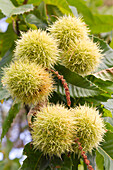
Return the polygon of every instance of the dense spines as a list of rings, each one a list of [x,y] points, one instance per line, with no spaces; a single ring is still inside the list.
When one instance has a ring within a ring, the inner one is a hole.
[[[62,52],[60,56],[60,59],[63,65],[70,69],[72,71],[74,71],[84,76],[89,74],[96,70],[96,69],[102,58],[101,51],[96,43],[93,43],[93,42],[88,36],[89,31],[85,23],[81,20],[83,19],[75,17],[69,16],[64,16],[60,18],[54,23],[54,24],[50,26],[49,30],[53,37],[56,38],[59,44],[59,48],[63,51]]]
[[[100,52],[101,52],[98,47],[96,43],[92,43],[94,42],[91,40],[83,40],[85,39],[80,40],[76,39],[75,42],[71,41],[70,40],[70,44],[67,50],[65,50],[63,54],[61,56],[61,60],[63,65],[64,65],[71,70],[77,72],[78,74],[85,75],[89,74],[95,70],[99,64],[101,60],[102,56]]]
[[[86,24],[81,20],[83,19],[75,17],[69,16],[62,16],[64,17],[60,17],[52,26],[51,25],[49,29],[50,33],[54,36],[53,37],[57,39],[59,43],[59,48],[64,50],[67,49],[70,43],[70,40],[75,41],[75,38],[80,39],[86,38],[86,39],[88,38],[88,34],[89,30],[86,26]]]
[[[76,123],[75,130],[75,134],[76,132],[75,138],[79,138],[79,143],[80,141],[82,148],[83,146],[83,150],[87,151],[91,151],[94,149],[92,148],[97,148],[99,146],[100,142],[102,142],[105,131],[104,123],[101,117],[98,113],[95,108],[90,107],[83,105],[85,106],[80,106],[73,110],[75,118]],[[78,146],[74,145],[73,147],[76,153],[77,151],[78,153]]]
[[[57,47],[57,40],[54,39],[50,34],[45,31],[41,31],[40,29],[38,30],[30,30],[26,33],[22,33],[21,38],[16,41],[16,47],[14,51],[14,55],[16,59],[20,59],[20,58],[24,60],[27,58],[28,60],[32,62],[37,62],[35,63],[40,64],[44,67],[51,67],[56,63],[58,59],[59,51]]]
[[[95,108],[90,108],[87,106],[80,106],[74,109],[67,109],[63,107],[65,106],[60,105],[56,104],[58,105],[48,105],[43,107],[40,112],[37,112],[36,117],[33,123],[32,127],[33,131],[32,132],[31,131],[33,140],[34,148],[42,151],[44,155],[48,155],[51,157],[54,155],[61,157],[61,154],[68,152],[73,152],[78,153],[79,151],[78,145],[76,145],[75,140],[78,139],[84,151],[88,152],[87,151],[91,152],[95,147],[96,149],[99,145],[101,141],[102,142],[105,131],[105,129],[103,121],[101,117],[98,113]]]
[[[66,152],[72,151],[73,136],[74,130],[73,131],[74,125],[73,116],[69,109],[64,108],[64,106],[60,105],[56,104],[58,105],[53,105],[51,106],[49,105],[42,108],[41,111],[37,113],[35,120],[33,123],[33,131],[31,132],[32,134],[33,142],[35,149],[38,149],[42,151],[44,155],[48,155],[51,157],[54,155],[61,157],[61,153],[62,154]]]
[[[17,61],[14,63],[10,63],[12,64],[8,67],[6,67],[2,70],[4,70],[4,75],[2,79],[2,82],[3,84],[7,89],[13,98],[15,98],[23,103],[30,104],[34,104],[38,102],[47,98],[50,94],[52,91],[52,86],[53,82],[51,77],[49,73],[44,70],[40,65],[36,65],[35,63],[28,63],[30,62],[26,60],[25,62],[21,61]]]

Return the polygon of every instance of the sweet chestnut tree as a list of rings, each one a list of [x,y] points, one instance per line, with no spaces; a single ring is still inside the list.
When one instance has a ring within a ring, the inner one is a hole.
[[[13,102],[8,114],[3,121],[2,128],[1,141],[11,131],[12,123],[18,115],[20,110],[24,108],[25,112],[20,117],[26,116],[27,124],[31,137],[31,142],[25,145],[23,153],[26,157],[21,166],[19,164],[15,166],[13,161],[8,160],[4,155],[2,163],[2,167],[25,170],[72,170],[87,169],[92,170],[97,168],[99,170],[111,170],[113,167],[113,126],[112,111],[113,75],[113,51],[107,43],[98,37],[98,34],[101,38],[101,32],[107,32],[113,29],[105,24],[111,24],[112,16],[106,16],[109,20],[104,19],[104,25],[98,22],[103,15],[96,15],[91,12],[84,1],[77,0],[76,2],[70,0],[56,1],[47,0],[43,1],[29,0],[6,0],[6,2],[0,0],[0,18],[7,16],[6,20],[9,24],[6,32],[0,32],[0,52],[1,57],[0,66],[0,75],[1,79],[0,94],[1,103],[11,98]],[[19,123],[23,121],[21,119]]]

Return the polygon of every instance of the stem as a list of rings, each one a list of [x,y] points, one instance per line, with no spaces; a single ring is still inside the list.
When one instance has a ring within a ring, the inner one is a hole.
[[[58,71],[55,71],[51,69],[49,70],[56,75],[59,80],[61,80],[63,86],[65,90],[66,98],[68,107],[70,108],[71,102],[70,98],[70,94],[68,86],[65,79],[64,80],[63,76],[58,73]],[[48,69],[47,68],[47,70],[48,70]]]
[[[36,105],[35,107],[31,108],[27,115],[28,124],[31,129],[32,125],[32,121],[31,120],[32,116],[34,116],[38,113],[36,112],[41,110],[39,109],[44,106],[42,105],[44,105],[48,102],[46,100],[45,102],[41,102]]]
[[[87,166],[89,170],[94,170],[92,166],[90,165],[90,161],[88,160],[86,154],[85,156],[85,151],[83,151],[83,149],[80,142],[79,143],[79,138],[76,138],[75,142],[78,144],[78,148],[81,152],[81,156],[83,157],[84,161],[84,162]]]
[[[15,19],[12,19],[13,25],[13,29],[15,33],[19,36],[20,34],[19,28],[18,19],[14,20]]]
[[[28,0],[24,0],[23,4],[27,4]]]

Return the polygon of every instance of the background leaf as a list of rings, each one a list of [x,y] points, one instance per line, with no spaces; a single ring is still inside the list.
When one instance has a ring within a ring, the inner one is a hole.
[[[26,12],[28,12],[32,10],[33,10],[33,5],[31,4],[27,4],[17,7],[16,8],[10,0],[7,0],[3,1],[5,0],[0,0],[0,9],[2,10],[3,14],[7,16],[8,17],[12,16],[13,15],[22,14]]]
[[[98,151],[102,156],[103,154],[104,160],[104,162],[105,170],[112,170],[113,165],[113,161],[111,157],[100,147],[98,147]]]
[[[113,99],[108,99],[107,102],[102,102],[102,103],[106,109],[113,111]]]
[[[59,73],[60,74],[64,76],[64,80],[65,78],[67,82],[69,87],[70,93],[71,96],[74,97],[82,97],[95,96],[101,93],[102,91],[97,87],[89,81],[81,76],[74,72],[72,72],[68,69],[61,65],[57,66],[56,65],[56,69]],[[64,87],[63,89],[60,83],[57,87],[57,92],[58,92],[64,95],[65,94]]]
[[[16,104],[14,105],[13,105],[9,111],[8,115],[4,121],[2,126],[2,130],[1,139],[5,136],[11,126],[12,123],[14,118],[15,118],[17,113],[18,113],[20,108],[20,104]]]
[[[3,57],[8,50],[14,45],[14,41],[17,39],[17,35],[15,33],[13,29],[12,23],[10,24],[9,25],[7,31],[4,33],[0,33],[0,37],[1,35],[3,39],[2,42],[2,48],[3,48],[1,53],[1,57]]]
[[[96,37],[93,37],[94,42],[97,42],[98,43],[100,47],[103,51],[102,50],[103,57],[102,61],[98,67],[98,70],[97,68],[96,72],[106,69],[113,67],[113,49],[111,48],[109,48],[111,47],[102,40]]]
[[[112,150],[113,146],[113,132],[108,132],[110,131],[106,132],[106,134],[104,136],[104,143],[103,141],[101,147],[104,151],[105,153],[106,151],[106,155],[107,153],[109,157],[113,160],[113,148]]]
[[[24,161],[20,169],[21,170],[25,170],[38,169],[39,167],[39,163],[42,156],[42,153],[39,151],[38,150],[34,152],[33,145],[29,143],[26,145],[25,146],[23,153],[23,154],[27,156],[27,157]]]
[[[105,81],[108,80],[113,82],[113,67],[103,70],[100,71],[94,74],[92,74],[96,77],[101,79]]]
[[[93,15],[90,10],[86,5],[85,1],[81,0],[77,0],[75,1],[71,0],[67,0],[68,4],[72,6],[75,6],[80,14],[81,12],[84,17],[85,18],[83,18],[88,25],[92,25],[93,22],[94,24],[94,19]]]
[[[1,84],[0,87],[0,100],[6,99],[11,96],[10,95],[8,92],[7,90],[6,92],[5,88],[4,90]]]
[[[59,0],[54,1],[56,0],[44,0],[45,3],[50,5],[54,5],[58,7],[62,13],[67,14],[71,13],[71,11],[66,0],[61,0],[63,1]],[[29,0],[28,3],[33,3],[35,5],[39,5],[41,2],[41,0],[37,1],[38,0]]]
[[[104,170],[104,158],[97,150],[96,152],[96,169],[99,170]]]
[[[112,30],[113,28],[113,24],[112,19],[113,21],[113,16],[111,15],[101,15],[97,14],[93,16],[94,18],[94,24],[90,25],[91,32],[94,34],[97,34],[103,32],[108,32]]]
[[[25,19],[26,23],[32,24],[39,28],[41,28],[45,29],[47,26],[47,24],[42,21],[42,20],[38,18],[34,15],[32,14],[28,14],[30,15],[27,15]]]
[[[87,80],[89,80],[96,85],[101,89],[105,91],[106,93],[110,92],[108,93],[113,93],[113,82],[105,80],[107,81],[104,81],[104,80],[94,77],[96,76],[90,75],[86,77],[89,79]]]
[[[15,15],[17,15],[22,14],[26,12],[30,12],[30,11],[34,9],[32,8],[34,8],[32,4],[27,4],[17,7],[15,7],[15,8],[11,10],[10,15],[10,16]]]
[[[15,7],[11,1],[9,0],[7,0],[3,1],[5,0],[0,0],[0,8],[4,15],[9,16],[10,16],[11,11],[15,8]]]

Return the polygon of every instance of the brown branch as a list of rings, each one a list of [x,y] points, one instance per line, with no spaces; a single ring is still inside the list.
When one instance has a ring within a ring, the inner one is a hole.
[[[15,33],[19,36],[20,34],[19,28],[18,19],[14,20],[15,19],[12,19],[13,25],[13,29]]]
[[[107,69],[105,69],[95,73],[92,75],[96,75],[108,72],[109,74],[110,72],[113,76],[113,67]]]
[[[60,81],[61,80],[63,87],[64,87],[66,96],[67,102],[68,107],[70,107],[71,104],[70,95],[69,89],[67,84],[65,80],[62,75],[59,74],[58,71],[55,71],[51,69],[49,70],[54,73],[57,77]]]
[[[104,5],[109,6],[113,6],[113,0],[104,0]]]
[[[24,0],[23,4],[27,4],[28,0]]]
[[[83,146],[82,148],[80,141],[79,143],[79,138],[76,138],[75,142],[78,144],[78,148],[81,152],[81,156],[83,157],[85,163],[88,167],[89,170],[94,170],[92,166],[90,165],[90,161],[88,160],[86,154],[85,156],[85,151],[83,151]]]
[[[28,126],[31,128],[32,126],[32,122],[31,119],[33,115],[34,117],[37,113],[37,111],[40,111],[40,108],[47,104],[47,101],[43,102],[45,101],[38,103],[35,107],[31,108],[27,115]]]

